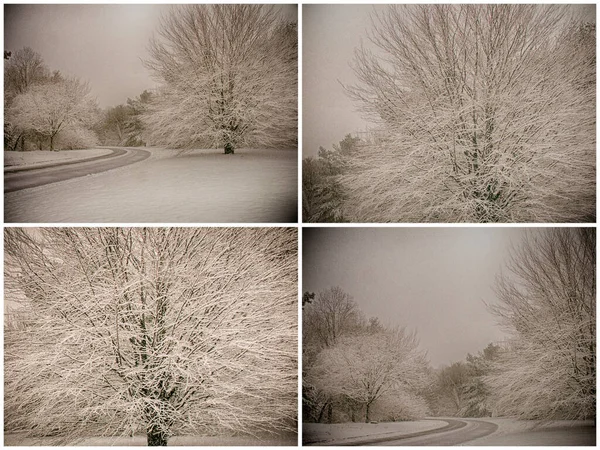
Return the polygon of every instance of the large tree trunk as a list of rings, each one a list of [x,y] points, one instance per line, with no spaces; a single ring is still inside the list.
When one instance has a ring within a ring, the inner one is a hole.
[[[234,148],[232,144],[230,143],[226,143],[224,147],[224,154],[234,154]]]
[[[147,434],[147,442],[148,446],[167,446],[167,435],[156,427],[153,426],[148,429]]]
[[[370,403],[367,403],[366,406],[365,423],[369,423],[370,421],[369,412],[370,414]]]

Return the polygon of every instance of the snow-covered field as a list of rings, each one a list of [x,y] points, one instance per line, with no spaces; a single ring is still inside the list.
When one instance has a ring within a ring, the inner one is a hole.
[[[112,153],[110,149],[88,149],[84,150],[43,151],[34,151],[20,152],[4,151],[4,168],[19,166],[18,167],[43,165],[43,164],[55,162],[63,162],[96,157]]]
[[[596,434],[594,421],[561,420],[545,423],[541,423],[534,421],[526,421],[508,418],[485,418],[481,420],[497,424],[498,428],[495,432],[487,436],[470,441],[462,445],[475,446],[495,446],[500,445],[505,446],[536,445],[569,446],[595,445],[595,438]]]
[[[78,222],[95,223],[118,222],[257,222],[295,222],[297,215],[297,152],[293,150],[238,149],[235,155],[223,155],[221,150],[197,150],[178,156],[176,151],[143,148],[152,152],[152,156],[143,162],[106,172],[5,194],[5,222]]]
[[[206,447],[223,446],[297,446],[297,436],[294,432],[280,435],[271,435],[262,437],[244,436],[210,436],[206,437],[192,436],[175,436],[169,439],[168,446],[202,446]],[[145,436],[135,436],[133,437],[121,437],[117,438],[105,437],[97,437],[89,438],[66,445],[89,446],[147,446],[147,441]],[[42,438],[35,439],[31,438],[23,438],[19,433],[9,433],[4,435],[4,446],[43,446],[54,445],[46,439]]]
[[[326,442],[330,445],[343,445],[345,441],[349,441],[361,437],[372,437],[401,436],[406,434],[436,429],[447,425],[447,422],[432,420],[421,420],[423,421],[399,422],[390,422],[374,424],[368,423],[319,424],[313,423],[307,423],[303,424],[303,442],[308,443],[321,443]]]

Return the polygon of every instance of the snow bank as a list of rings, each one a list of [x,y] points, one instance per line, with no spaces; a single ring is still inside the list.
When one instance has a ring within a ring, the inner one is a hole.
[[[401,436],[412,433],[431,430],[446,426],[447,422],[436,420],[420,420],[422,421],[398,422],[390,422],[374,424],[358,423],[328,424],[323,424],[307,423],[303,424],[303,443],[307,444],[314,443],[332,445],[347,445],[358,438],[367,437],[371,439],[379,437],[396,436]]]
[[[4,151],[4,164],[5,168],[14,166],[19,167],[33,167],[47,163],[72,161],[80,159],[86,159],[94,157],[106,155],[111,153],[111,149],[87,149],[83,150],[44,151],[32,151],[22,152]]]
[[[223,155],[221,150],[196,150],[177,156],[178,151],[151,149],[152,156],[145,161],[106,172],[5,194],[5,222],[53,222],[98,223],[121,222],[145,223],[150,222],[223,223],[240,222],[295,222],[297,218],[297,152],[292,150],[240,149],[233,155]]]

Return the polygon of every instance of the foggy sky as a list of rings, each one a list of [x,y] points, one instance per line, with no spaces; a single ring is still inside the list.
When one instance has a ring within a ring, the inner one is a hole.
[[[89,82],[93,93],[101,107],[113,106],[124,103],[128,97],[136,97],[146,89],[153,89],[157,85],[141,62],[148,57],[147,46],[158,24],[161,15],[169,10],[170,5],[64,5],[5,5],[5,50],[15,51],[27,46],[40,53],[50,70],[59,70],[64,74],[78,77]],[[286,18],[296,18],[296,6],[280,5],[275,7],[284,12]]]
[[[383,324],[404,326],[417,331],[423,349],[427,351],[432,365],[436,367],[464,359],[468,353],[475,354],[492,342],[502,340],[505,335],[486,308],[484,301],[494,303],[495,297],[492,286],[496,277],[507,257],[510,245],[517,245],[523,234],[523,230],[516,228],[303,228],[303,291],[319,292],[336,285],[351,295],[366,317],[377,316]]]
[[[338,143],[346,134],[364,130],[367,123],[355,109],[355,105],[345,94],[341,83],[353,85],[357,80],[349,64],[353,58],[354,50],[366,36],[366,31],[370,26],[369,14],[375,8],[370,5],[303,5],[303,14],[303,156],[317,156],[319,145],[330,149],[333,143]]]

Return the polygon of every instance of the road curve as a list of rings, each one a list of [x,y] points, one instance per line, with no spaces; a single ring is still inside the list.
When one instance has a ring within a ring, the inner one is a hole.
[[[352,445],[367,445],[390,446],[449,446],[461,444],[490,434],[497,430],[498,425],[483,420],[461,419],[436,419],[437,420],[447,421],[448,425],[437,429],[405,435],[399,438],[398,437],[373,439],[372,441],[361,441],[360,444],[349,444]]]
[[[83,161],[67,161],[63,164],[42,168],[23,171],[5,173],[4,178],[4,194],[24,189],[35,187],[79,177],[102,172],[131,164],[145,160],[150,156],[150,152],[146,150],[113,148],[113,154],[105,155]]]

